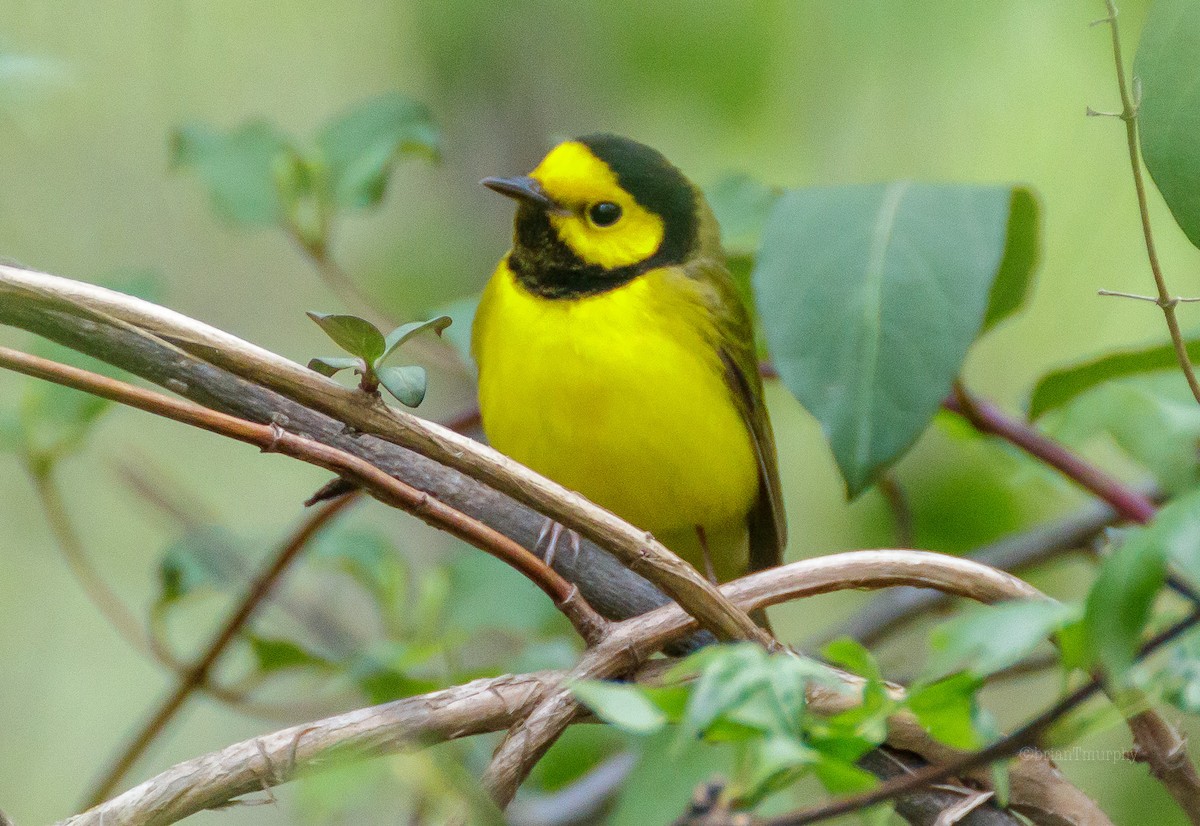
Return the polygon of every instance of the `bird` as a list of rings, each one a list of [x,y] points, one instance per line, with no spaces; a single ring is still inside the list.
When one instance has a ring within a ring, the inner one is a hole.
[[[494,448],[645,530],[716,583],[780,564],[787,535],[776,448],[763,393],[751,319],[726,266],[717,221],[701,190],[655,149],[620,135],[593,134],[558,143],[527,176],[485,178],[481,184],[516,201],[512,248],[501,258],[479,301],[472,327],[472,352],[478,368],[478,394],[483,433]]]

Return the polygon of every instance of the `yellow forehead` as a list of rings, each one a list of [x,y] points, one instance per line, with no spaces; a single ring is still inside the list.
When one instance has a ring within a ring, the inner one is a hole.
[[[585,205],[600,201],[614,201],[625,207],[633,200],[620,187],[616,175],[608,165],[595,156],[587,146],[577,141],[569,141],[556,146],[542,161],[531,174],[552,198],[565,205]]]

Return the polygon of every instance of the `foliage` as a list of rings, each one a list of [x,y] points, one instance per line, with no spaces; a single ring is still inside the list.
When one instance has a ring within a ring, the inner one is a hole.
[[[768,345],[783,382],[821,423],[852,496],[857,496],[924,431],[957,376],[968,349],[986,323],[990,326],[1018,309],[1029,286],[1038,243],[1036,200],[1024,189],[996,186],[934,185],[900,182],[886,185],[815,188],[788,192],[773,206],[754,273],[754,287]]]
[[[1194,137],[1200,129],[1200,67],[1193,57],[1200,48],[1200,6],[1192,0],[1155,0],[1145,26],[1134,67],[1137,86],[1139,131],[1146,165],[1177,222],[1194,245],[1200,246],[1200,192],[1194,184],[1200,174],[1200,155]]]
[[[658,685],[587,681],[572,686],[576,696],[609,726],[578,729],[543,761],[532,783],[558,790],[622,747],[663,764],[644,800],[687,791],[675,764],[721,765],[731,774],[727,795],[736,808],[769,807],[805,778],[841,795],[876,784],[855,762],[885,739],[888,715],[909,711],[934,738],[956,749],[979,749],[1002,736],[983,705],[987,683],[1040,652],[1054,652],[1063,686],[1094,672],[1135,703],[1159,696],[1189,716],[1200,713],[1200,634],[1188,634],[1159,661],[1144,662],[1141,651],[1150,635],[1179,613],[1163,594],[1168,573],[1200,585],[1200,409],[1150,374],[1178,367],[1172,345],[1152,342],[1066,365],[1041,377],[1030,391],[1029,415],[1046,432],[1080,453],[1108,439],[1173,498],[1150,525],[1113,531],[1092,582],[1078,583],[1076,601],[1026,600],[963,608],[929,634],[930,657],[903,693],[885,681],[885,669],[865,647],[844,638],[825,647],[822,658],[862,680],[844,712],[822,718],[808,709],[806,690],[836,688],[822,662],[741,645],[711,646],[685,659]],[[978,338],[1024,310],[1042,257],[1042,206],[1031,188],[1004,184],[895,182],[786,188],[739,173],[706,186],[738,288],[761,322],[761,345],[786,387],[819,422],[852,499],[894,466],[926,431]],[[294,580],[238,638],[238,659],[218,673],[220,685],[285,694],[299,684],[316,697],[381,702],[486,675],[572,665],[580,646],[559,613],[521,577],[490,559],[415,547],[357,516],[324,531],[291,573]],[[173,165],[196,173],[218,218],[239,227],[279,229],[324,263],[339,219],[379,209],[402,160],[437,158],[441,140],[428,107],[392,92],[359,103],[299,139],[270,118],[252,118],[228,129],[196,122],[179,127],[170,141]],[[1138,50],[1139,126],[1146,164],[1180,228],[1200,247],[1199,71],[1195,58],[1200,8],[1193,0],[1155,0]],[[202,521],[185,529],[163,549],[149,622],[156,646],[167,652],[191,642],[187,631],[239,596],[268,537],[230,531]],[[473,296],[465,296],[423,320],[388,329],[353,314],[308,314],[346,355],[313,358],[308,367],[330,377],[349,369],[369,394],[382,387],[406,406],[421,405],[429,378],[421,365],[388,365],[395,351],[426,329],[445,335],[467,360]],[[343,770],[304,782],[302,796],[319,818],[342,819],[366,796],[402,788],[405,805],[439,811],[464,800],[485,820],[499,821],[472,784],[487,757],[484,745],[407,758],[390,770]],[[85,446],[109,404],[56,386],[29,382],[0,407],[0,447],[41,472]],[[10,90],[67,76],[62,66],[0,55],[0,111],[7,114]],[[1097,716],[1078,715],[1054,732],[1067,743],[1094,730]],[[109,368],[40,342],[35,352],[103,372]],[[953,464],[961,443],[938,447]],[[1200,341],[1188,339],[1188,355],[1200,359]]]
[[[404,405],[415,408],[423,402],[427,387],[427,377],[425,369],[421,365],[385,366],[381,363],[412,337],[425,330],[431,330],[439,335],[453,322],[449,316],[443,315],[427,321],[407,323],[394,329],[385,336],[373,324],[357,316],[308,312],[309,317],[337,344],[353,357],[322,357],[309,360],[308,367],[324,375],[331,376],[349,368],[362,377],[360,386],[365,392],[375,393],[380,385]]]

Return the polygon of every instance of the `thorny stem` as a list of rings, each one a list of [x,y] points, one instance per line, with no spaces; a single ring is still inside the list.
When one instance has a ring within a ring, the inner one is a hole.
[[[1139,147],[1137,118],[1139,101],[1131,94],[1125,71],[1117,21],[1118,11],[1114,0],[1105,0],[1109,16],[1102,21],[1109,23],[1118,88],[1123,108],[1119,116],[1125,126],[1128,151],[1146,249],[1157,292],[1156,302],[1162,310],[1180,366],[1195,399],[1200,404],[1200,383],[1191,364],[1176,315],[1177,298],[1172,298],[1160,264],[1152,231]]]
[[[868,792],[848,797],[802,811],[754,821],[755,826],[805,826],[876,805],[1010,756],[1025,747],[1033,745],[1041,734],[1056,721],[1079,706],[1101,690],[1104,684],[1100,678],[1095,676],[1020,727],[984,749],[966,754],[951,762],[929,766],[885,783]],[[1177,638],[1200,621],[1200,609],[1196,609],[1185,618],[1148,641],[1139,651],[1138,661]]]
[[[215,665],[266,599],[280,578],[316,534],[341,512],[356,501],[356,497],[343,497],[329,503],[311,514],[294,534],[290,537],[251,583],[242,599],[231,613],[200,656],[179,678],[177,685],[163,700],[121,754],[109,767],[87,796],[84,809],[104,802],[124,776],[171,721],[189,697],[208,680]]]

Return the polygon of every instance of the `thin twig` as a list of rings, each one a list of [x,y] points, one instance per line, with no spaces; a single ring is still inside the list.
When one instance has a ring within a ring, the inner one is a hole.
[[[88,392],[110,400],[259,447],[263,452],[278,452],[344,475],[384,503],[402,509],[508,563],[544,591],[575,626],[586,642],[593,643],[604,636],[607,623],[581,597],[577,588],[522,546],[479,521],[394,478],[370,464],[341,450],[288,433],[279,427],[256,424],[81,369],[0,346],[0,367]],[[346,496],[333,502],[345,502]]]
[[[1119,117],[1124,122],[1128,152],[1147,255],[1157,291],[1156,303],[1162,310],[1179,363],[1194,398],[1200,404],[1200,382],[1195,374],[1177,318],[1175,309],[1179,299],[1172,297],[1161,267],[1152,230],[1139,146],[1138,103],[1131,94],[1123,60],[1117,19],[1118,11],[1114,0],[1105,0],[1108,13],[1106,20],[1110,27],[1113,56],[1122,109]]]
[[[283,545],[251,583],[243,597],[191,667],[181,675],[175,687],[162,701],[122,752],[103,773],[86,798],[88,807],[98,804],[110,795],[119,782],[171,721],[189,697],[208,680],[217,662],[267,598],[280,578],[316,534],[340,513],[355,501],[355,497],[343,497],[312,513]],[[0,347],[0,361],[5,360],[7,353]]]
[[[1123,517],[1139,524],[1149,524],[1159,508],[1151,498],[1135,488],[1126,485],[1026,423],[1008,416],[998,407],[990,402],[971,395],[960,381],[955,381],[953,393],[942,403],[944,408],[960,415],[982,433],[994,435],[1016,446],[1109,504]],[[1200,593],[1186,580],[1171,572],[1166,580],[1170,587],[1195,605],[1200,605]]]
[[[557,672],[482,681],[294,727],[183,763],[66,822],[75,826],[165,825],[195,812],[262,788],[260,743],[279,770],[265,779],[273,785],[287,782],[301,769],[318,766],[334,753],[366,756],[392,752],[410,745],[508,728],[563,684],[566,674]],[[722,591],[747,612],[792,600],[846,589],[920,585],[985,602],[1038,597],[1038,591],[1020,580],[972,562],[943,554],[903,550],[847,552],[798,561],[751,575],[722,586]],[[605,673],[627,673],[672,640],[690,633],[697,621],[673,604],[613,625],[609,637],[586,654]],[[1071,789],[1047,760],[1030,759],[1012,767],[1012,799],[1037,808],[1057,788]],[[808,699],[812,713],[831,716],[860,703],[862,681],[836,671],[845,689],[811,686]],[[916,722],[901,716],[892,719],[889,742],[933,761],[957,753],[929,741]],[[1064,817],[1078,817],[1077,822],[1105,822],[1095,804],[1077,790],[1059,801],[1055,810]]]
[[[575,493],[486,446],[450,430],[379,402],[365,401],[360,391],[352,390],[284,358],[203,323],[142,300],[99,287],[0,264],[0,305],[0,315],[44,330],[46,314],[85,316],[94,332],[101,325],[121,325],[124,332],[149,336],[203,357],[206,361],[364,433],[373,435],[428,458],[487,485],[587,538],[653,583],[662,592],[694,612],[708,630],[725,639],[751,639],[773,650],[779,643],[720,595],[718,588],[650,535]],[[35,307],[37,320],[30,321],[29,311]],[[19,305],[6,310],[5,303]]]
[[[1038,737],[1055,722],[1102,690],[1104,682],[1094,677],[1015,730],[984,749],[966,754],[950,762],[930,766],[887,782],[867,792],[839,799],[823,805],[798,812],[756,820],[756,826],[805,826],[864,809],[896,798],[911,791],[937,783],[1011,756],[1025,747],[1034,745]],[[1200,610],[1195,610],[1187,617],[1161,633],[1143,646],[1138,655],[1139,660],[1175,639],[1200,621]]]
[[[902,547],[915,547],[915,528],[913,511],[906,492],[893,471],[886,471],[878,476],[877,487],[887,503],[891,513],[895,531],[896,544]]]
[[[1152,519],[1158,509],[1153,501],[1137,490],[1125,485],[1057,442],[1046,436],[1024,422],[1008,416],[993,403],[971,395],[961,382],[955,382],[953,393],[944,400],[943,407],[961,416],[981,432],[997,436],[1021,449],[1062,474],[1109,504],[1128,520],[1144,524]]]
[[[70,570],[86,595],[100,613],[120,636],[135,650],[152,659],[157,659],[150,643],[145,629],[134,613],[108,585],[88,555],[83,542],[73,524],[54,474],[54,464],[27,460],[24,463],[58,547]]]

